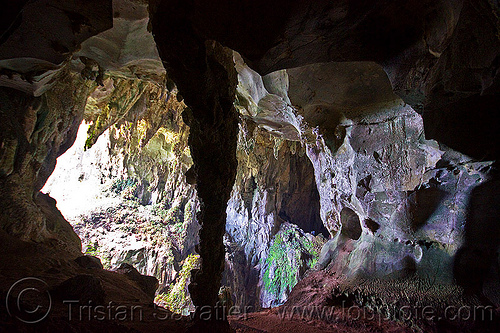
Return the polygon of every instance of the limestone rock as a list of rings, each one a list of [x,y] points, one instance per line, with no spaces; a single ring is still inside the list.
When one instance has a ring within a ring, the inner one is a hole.
[[[126,276],[131,280],[137,283],[140,288],[153,300],[158,286],[158,280],[154,277],[141,275],[133,266],[129,264],[123,263],[115,271]]]
[[[75,262],[82,267],[88,269],[103,269],[103,266],[100,259],[94,256],[84,255],[86,256],[81,256],[75,259]]]
[[[79,304],[84,305],[95,304],[100,305],[104,304],[105,296],[106,296],[100,279],[92,275],[86,274],[76,276],[64,281],[53,289],[53,294],[60,299],[68,301],[79,301]]]

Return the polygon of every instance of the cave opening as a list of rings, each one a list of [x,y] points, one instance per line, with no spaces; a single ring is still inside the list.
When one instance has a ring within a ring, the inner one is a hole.
[[[305,232],[315,235],[321,235],[327,240],[330,235],[323,222],[320,215],[320,198],[315,179],[313,166],[307,156],[296,154],[291,157],[290,162],[290,187],[283,193],[279,210],[278,215],[282,220],[296,225]]]
[[[84,1],[34,0],[17,2],[2,12],[0,48],[0,254],[0,330],[13,331],[152,331],[221,332],[235,330],[267,331],[278,322],[281,330],[307,331],[315,324],[334,331],[500,331],[500,270],[498,169],[500,66],[499,3],[487,0],[381,2],[365,5],[358,1],[270,1],[94,0]],[[92,311],[112,304],[139,307],[148,318],[144,323]],[[385,317],[384,323],[368,318],[339,317],[321,318],[330,305],[334,313],[355,307]],[[448,318],[449,309],[480,309],[479,318]],[[295,313],[322,313],[313,320],[287,318],[286,311],[293,308]],[[48,296],[48,302],[37,304],[32,292]],[[220,313],[220,309],[244,310],[243,316]],[[89,320],[70,320],[83,311],[87,311]],[[431,307],[434,317],[422,317],[419,311]],[[400,309],[416,310],[407,318]]]
[[[347,207],[344,207],[341,212],[340,216],[342,225],[341,233],[347,237],[354,240],[358,240],[361,236],[362,230],[360,220],[358,215],[351,209]]]
[[[81,239],[83,255],[98,258],[105,269],[118,271],[132,267],[143,275],[155,276],[159,283],[155,293],[155,303],[179,314],[188,315],[195,309],[189,294],[190,272],[200,268],[200,261],[197,253],[199,225],[197,218],[200,204],[195,185],[188,183],[187,175],[192,166],[192,158],[187,144],[189,129],[177,110],[167,109],[163,117],[151,119],[150,107],[159,110],[153,95],[141,97],[131,106],[125,101],[129,115],[119,120],[103,119],[102,115],[109,106],[109,97],[133,88],[133,82],[106,78],[103,85],[88,97],[86,109],[87,117],[80,125],[73,145],[57,159],[56,166],[41,191],[57,200],[57,207]],[[256,248],[270,247],[269,253],[255,261],[248,253],[244,255],[245,265],[239,265],[238,254],[229,247],[225,250],[230,254],[221,288],[238,291],[230,294],[231,302],[256,309],[282,304],[294,286],[314,264],[323,243],[330,236],[320,217],[320,200],[313,167],[303,148],[293,141],[279,142],[265,130],[256,128],[250,140],[266,140],[256,145],[251,154],[261,159],[256,176],[249,170],[243,157],[239,157],[238,175],[235,190],[238,197],[234,205],[243,204],[247,209],[249,223],[268,220],[258,232],[263,238],[252,245]],[[246,237],[240,238],[228,228],[228,233],[238,247],[248,246],[253,242]],[[258,286],[272,269],[274,277],[264,290],[259,291]],[[280,262],[295,272],[291,275],[285,271],[278,273],[275,265]],[[285,253],[298,251],[298,256],[290,261]],[[99,128],[95,122],[108,121],[107,128]],[[263,268],[256,275],[254,265],[264,263]],[[235,281],[235,276],[248,274],[244,281]],[[173,90],[170,98],[180,107]],[[233,216],[228,216],[227,225],[233,225]],[[272,197],[265,194],[266,190],[274,193]],[[268,212],[266,206],[275,207]],[[238,151],[244,151],[243,147],[238,146]],[[274,232],[265,225],[273,226]]]
[[[195,189],[183,179],[183,175],[192,165],[189,150],[186,146],[186,127],[180,119],[174,124],[170,118],[145,140],[146,131],[140,126],[147,126],[144,121],[135,122],[123,120],[108,127],[91,146],[87,143],[92,134],[92,124],[82,121],[74,143],[70,149],[58,158],[56,167],[40,192],[50,195],[57,201],[57,207],[81,239],[83,254],[100,259],[104,269],[119,271],[121,267],[134,267],[141,275],[154,276],[160,284],[151,292],[154,296],[155,303],[179,314],[188,315],[194,308],[187,290],[190,271],[199,267],[199,256],[196,252],[198,226],[196,216],[199,204]]]

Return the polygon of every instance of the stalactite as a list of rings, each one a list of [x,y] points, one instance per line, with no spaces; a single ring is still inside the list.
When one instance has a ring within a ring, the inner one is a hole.
[[[225,231],[226,207],[235,178],[237,169],[236,150],[238,127],[238,115],[233,105],[237,81],[237,77],[231,50],[223,47],[217,42],[203,40],[197,37],[191,27],[187,26],[181,15],[173,17],[156,17],[152,15],[153,32],[162,58],[168,74],[176,84],[190,110],[184,116],[190,128],[189,144],[194,164],[191,171],[195,174],[198,194],[202,204],[198,217],[201,226],[199,251],[202,261],[200,270],[193,274],[192,282],[189,288],[193,302],[197,308],[195,317],[199,319],[226,319],[221,317],[217,318],[215,308],[217,304],[222,271],[224,267],[224,253],[223,236]],[[176,4],[187,11],[189,4]],[[170,11],[160,8],[159,12],[167,13]],[[167,5],[164,1],[161,6]]]

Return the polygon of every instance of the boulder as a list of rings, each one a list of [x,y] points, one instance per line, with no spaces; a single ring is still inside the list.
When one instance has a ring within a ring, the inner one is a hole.
[[[104,304],[105,292],[101,280],[93,275],[87,274],[81,274],[68,279],[57,286],[52,290],[51,294],[64,301],[79,301],[79,303],[84,305],[89,304]]]
[[[151,298],[151,302],[154,299],[156,291],[159,285],[158,281],[155,277],[143,275],[138,272],[136,268],[131,265],[126,263],[122,263],[116,270],[116,272],[122,274],[126,276],[131,280],[135,282],[140,288],[142,290]]]
[[[100,259],[94,256],[86,255],[84,255],[79,257],[74,260],[77,264],[83,268],[90,269],[103,269],[103,266]]]

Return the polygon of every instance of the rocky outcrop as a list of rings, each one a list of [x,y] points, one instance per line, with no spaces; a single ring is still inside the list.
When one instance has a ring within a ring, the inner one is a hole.
[[[37,205],[35,201],[38,193],[55,167],[56,158],[66,151],[71,145],[75,139],[78,126],[82,119],[86,98],[93,86],[92,82],[84,82],[78,76],[68,72],[66,78],[53,87],[41,97],[32,97],[9,88],[2,88],[2,112],[7,120],[2,123],[2,174],[1,179],[3,191],[1,197],[2,204],[5,208],[2,213],[2,229],[25,240],[44,241],[50,239],[58,239],[57,233],[68,242],[68,251],[75,253],[80,251],[80,243],[73,231],[63,237],[66,223],[56,212],[51,222],[43,211],[49,214],[51,204]],[[52,204],[53,211],[56,205]]]
[[[147,294],[151,301],[154,299],[156,291],[158,287],[158,281],[155,277],[142,275],[131,265],[126,263],[122,263],[115,271],[126,276],[131,280],[134,281],[140,288],[142,290]]]
[[[477,162],[432,140],[425,140],[422,117],[391,92],[388,79],[377,65],[348,63],[352,70],[336,70],[340,65],[332,63],[311,65],[288,70],[268,87],[287,109],[295,124],[299,124],[301,138],[313,167],[321,205],[321,218],[333,238],[323,246],[317,268],[326,269],[339,278],[357,278],[366,277],[393,278],[414,276],[444,284],[453,284],[456,277],[456,261],[469,232],[465,224],[469,198],[474,188],[492,177],[489,167],[493,162]],[[242,75],[247,93],[239,95],[238,105],[252,105],[242,97],[254,99],[257,91],[267,91],[260,83],[273,78],[261,79],[254,71],[252,75]],[[353,80],[352,90],[347,91],[334,83]],[[381,87],[386,93],[375,98],[372,87]],[[279,124],[272,129],[277,133],[288,126]],[[278,112],[275,124],[284,121]],[[329,98],[328,90],[335,98]]]
[[[387,74],[394,90],[403,100],[424,116],[424,124],[429,139],[435,139],[458,151],[477,158],[496,159],[498,150],[489,146],[498,147],[497,123],[492,116],[498,105],[494,96],[498,94],[498,60],[500,41],[498,36],[499,8],[497,3],[485,0],[477,1],[411,1],[402,6],[396,2],[364,4],[358,1],[344,1],[333,4],[328,1],[317,1],[311,4],[300,1],[281,1],[270,4],[265,1],[254,1],[251,6],[224,1],[215,6],[200,0],[183,6],[174,0],[162,2],[178,20],[185,20],[199,38],[216,40],[237,51],[262,75],[284,68],[293,68],[315,63],[328,62],[373,61],[382,66]],[[479,139],[475,145],[464,139],[472,135]],[[467,110],[474,107],[479,109],[473,117]],[[489,136],[483,136],[486,130]]]
[[[175,281],[180,263],[191,253],[198,242],[196,212],[199,206],[195,188],[186,183],[184,175],[192,163],[187,143],[189,129],[180,118],[184,106],[178,102],[174,91],[162,90],[154,84],[141,81],[106,77],[104,86],[98,88],[88,97],[84,116],[90,124],[81,123],[75,143],[59,160],[56,168],[43,190],[58,199],[58,206],[82,239],[84,252],[100,257],[107,269],[117,268],[123,263],[134,265],[141,273],[157,277],[160,283],[160,292],[167,292],[169,284]]]
[[[52,294],[56,297],[62,300],[75,300],[82,304],[93,304],[104,305],[105,291],[100,280],[94,276],[89,274],[83,274],[81,275],[77,275],[64,281],[53,289]]]
[[[0,304],[0,320],[2,329],[14,332],[21,331],[96,331],[103,328],[110,332],[138,331],[145,332],[154,327],[169,331],[184,330],[188,322],[182,318],[175,322],[168,320],[161,321],[154,319],[153,315],[171,316],[170,312],[164,309],[151,306],[151,298],[133,281],[123,274],[97,268],[86,268],[77,263],[67,251],[62,251],[52,244],[21,241],[0,229],[0,251],[4,254],[0,268],[0,292],[6,300]],[[99,306],[101,303],[106,313],[99,312],[99,320],[94,321],[94,306]],[[31,296],[18,298],[20,293],[25,293],[27,289]],[[134,319],[131,318],[131,307],[135,308]],[[39,321],[48,312],[46,320]],[[10,288],[18,281],[9,294]],[[28,324],[21,320],[32,321]],[[10,309],[12,316],[8,315]],[[27,314],[26,309],[31,310]]]
[[[111,1],[93,1],[83,4],[78,1],[41,0],[32,2],[18,1],[2,12],[2,25],[6,24],[2,31],[0,57],[0,85],[10,87],[39,97],[60,79],[66,76],[65,70],[69,55],[78,50],[82,43],[91,37],[113,27]]]
[[[81,267],[89,269],[103,269],[103,266],[99,258],[98,258],[94,256],[85,255],[79,257],[75,259],[75,262],[79,264]]]
[[[275,285],[268,284],[263,287],[263,278],[270,268],[266,261],[271,262],[269,251],[276,238],[280,238],[279,232],[283,225],[293,224],[299,231],[300,237],[293,234],[290,240],[284,241],[280,252],[295,251],[303,252],[304,258],[311,255],[304,249],[292,249],[292,238],[299,241],[310,242],[304,233],[308,233],[309,237],[314,238],[310,233],[321,234],[327,237],[328,233],[321,220],[319,198],[314,178],[314,171],[306,155],[305,150],[298,142],[284,140],[256,127],[252,120],[245,120],[240,130],[238,144],[238,170],[235,184],[227,208],[227,265],[225,275],[226,282],[230,286],[235,299],[235,304],[239,306],[249,306],[256,309],[282,303],[289,291],[286,287],[269,292]],[[282,263],[272,262],[277,265],[286,265],[292,270],[296,270],[298,281],[304,272],[299,268],[307,262],[299,258],[300,262]],[[290,281],[290,289],[297,282]],[[276,274],[276,279],[280,279],[282,275]],[[293,227],[282,227],[287,230]]]
[[[2,69],[0,76],[2,86],[12,88],[2,88],[2,112],[8,121],[2,122],[1,174],[2,180],[2,204],[7,207],[2,216],[1,228],[24,239],[39,241],[59,238],[59,230],[69,229],[66,222],[62,227],[57,220],[48,221],[33,200],[55,167],[56,159],[74,143],[78,127],[82,120],[87,98],[103,80],[104,65],[83,55],[87,49],[83,44],[90,42],[91,37],[112,27],[112,2],[80,4],[76,2],[36,1],[23,7],[13,22],[2,35],[2,46],[0,54],[0,65]],[[80,252],[80,243],[71,231],[66,237],[62,231],[61,236],[68,250],[76,254]],[[121,11],[127,12],[128,8],[115,5],[115,14],[119,17]],[[122,32],[134,40],[133,28]],[[143,17],[141,31],[146,35],[145,22]],[[95,44],[87,46],[96,52],[97,48]],[[75,53],[79,47],[78,52],[83,52],[81,56]],[[43,22],[50,17],[48,25]],[[11,23],[12,17],[5,20]],[[26,42],[19,44],[22,39]],[[130,102],[135,103],[131,97]]]
[[[168,217],[150,220],[175,220],[188,211],[198,211],[200,268],[194,272],[190,290],[195,306],[216,305],[224,264],[223,233],[228,232],[226,246],[229,250],[225,282],[244,297],[237,302],[269,305],[280,304],[303,272],[285,269],[286,288],[270,284],[280,270],[276,261],[304,268],[312,265],[298,253],[310,253],[308,231],[322,231],[330,238],[321,251],[314,282],[345,283],[346,288],[366,279],[395,282],[406,279],[413,289],[431,280],[455,294],[464,291],[483,303],[498,303],[498,176],[496,170],[499,146],[498,124],[500,27],[498,2],[488,0],[380,2],[340,1],[221,2],[166,0],[122,0],[78,3],[74,1],[39,0],[15,2],[2,13],[1,26],[7,28],[0,38],[1,123],[0,128],[0,236],[25,241],[22,246],[61,251],[72,264],[81,254],[81,243],[48,196],[38,193],[55,167],[55,160],[72,145],[83,117],[91,123],[85,143],[88,150],[106,136],[112,152],[97,178],[105,184],[107,175],[124,177],[114,185],[119,198],[135,202],[135,208],[161,202]],[[196,227],[185,233],[191,238],[177,247],[179,259],[188,255],[196,244]],[[122,259],[143,256],[157,259],[164,256],[155,250],[132,249],[119,255]],[[104,228],[101,236],[112,230],[106,213],[95,211]],[[152,234],[162,234],[168,227],[157,233],[149,224],[136,223]],[[394,297],[388,290],[375,288],[381,296]],[[290,256],[274,251],[282,245]],[[140,269],[158,268],[144,264]],[[240,272],[249,272],[247,281]]]
[[[192,169],[197,186],[198,195],[201,203],[198,219],[201,225],[199,251],[201,259],[201,269],[194,274],[189,289],[195,306],[209,305],[211,312],[215,311],[224,263],[224,255],[223,236],[225,232],[226,206],[236,174],[236,144],[238,125],[238,114],[233,106],[233,102],[237,83],[237,77],[232,58],[232,52],[218,43],[204,40],[197,37],[193,30],[181,16],[170,15],[169,3],[160,3],[156,13],[152,14],[153,30],[160,54],[165,63],[167,71],[173,78],[191,111],[186,114],[187,123],[190,127],[189,145],[194,163]],[[186,9],[186,4],[180,4],[180,10]],[[199,319],[199,308],[195,317]]]
[[[85,40],[82,44],[81,49],[77,51],[73,57],[78,57],[85,64],[85,72],[92,75],[92,67],[97,67],[110,73],[114,76],[131,79],[138,79],[150,82],[160,82],[166,73],[158,53],[153,36],[148,28],[149,18],[147,1],[137,0],[107,0],[107,5],[112,2],[112,27]]]

